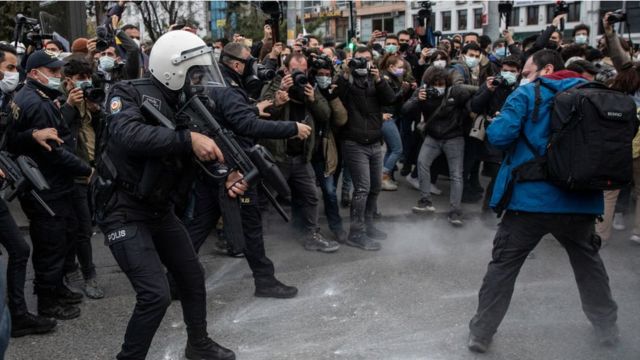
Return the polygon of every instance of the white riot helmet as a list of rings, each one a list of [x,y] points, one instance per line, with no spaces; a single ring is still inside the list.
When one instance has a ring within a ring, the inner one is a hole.
[[[196,35],[190,32],[181,30],[174,30],[163,35],[155,42],[149,57],[149,70],[152,76],[168,89],[176,91],[181,89],[186,85],[213,86],[217,87],[224,86],[224,82],[214,58],[212,48],[207,46],[205,42]],[[187,78],[191,80],[186,82]]]

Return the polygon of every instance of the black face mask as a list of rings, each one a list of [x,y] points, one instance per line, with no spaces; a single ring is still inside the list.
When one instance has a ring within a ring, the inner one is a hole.
[[[407,43],[403,43],[399,45],[399,51],[402,52],[406,52],[409,48],[409,44]]]

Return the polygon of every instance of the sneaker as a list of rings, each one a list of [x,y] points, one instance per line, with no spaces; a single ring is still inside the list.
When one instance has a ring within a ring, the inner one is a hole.
[[[84,278],[81,271],[79,267],[78,267],[73,271],[65,274],[64,277],[65,283],[68,285],[81,282],[84,281]]]
[[[442,190],[441,190],[436,186],[437,185],[432,183],[430,187],[430,193],[434,195],[440,195],[442,194]]]
[[[422,198],[418,201],[417,205],[412,208],[413,213],[431,213],[435,212],[435,208],[430,200],[426,198]]]
[[[395,184],[389,175],[385,174],[383,174],[381,190],[386,191],[396,191],[398,188],[397,184]]]
[[[420,186],[419,181],[417,177],[415,178],[410,175],[412,174],[410,174],[406,176],[406,178],[407,182],[414,188],[417,190],[420,190]]]
[[[347,238],[347,234],[346,231],[342,230],[341,230],[334,232],[335,239],[338,243],[342,244],[346,243]]]
[[[188,340],[185,351],[185,357],[190,360],[235,360],[235,353],[229,349],[225,348],[218,344],[208,337],[205,337],[197,340]]]
[[[44,334],[53,331],[57,325],[57,323],[55,319],[48,318],[32,314],[27,312],[26,314],[12,318],[11,337],[20,337],[35,334]]]
[[[406,176],[410,174],[411,174],[412,170],[412,166],[403,164],[402,168],[400,171],[400,175],[402,176]]]
[[[82,303],[83,296],[81,293],[75,292],[68,288],[67,286],[63,285],[57,289],[56,294],[58,301],[64,304],[68,304],[72,305]]]
[[[292,286],[288,286],[282,283],[275,278],[267,283],[256,283],[256,287],[254,295],[257,297],[263,297],[285,299],[292,298],[296,296],[298,292],[297,288]]]
[[[100,299],[104,298],[104,292],[100,286],[98,284],[96,279],[92,278],[85,281],[83,290],[86,296],[91,299]]]
[[[346,244],[349,246],[356,247],[364,250],[371,251],[376,251],[381,249],[381,245],[377,242],[367,236],[366,233],[361,233],[357,234],[350,234],[347,240]]]
[[[631,241],[635,243],[640,245],[640,235],[632,234],[630,238],[630,242]]]
[[[626,227],[624,219],[624,214],[622,213],[615,213],[613,218],[613,222],[612,226],[614,230],[622,231],[626,229]]]
[[[371,225],[369,225],[366,230],[366,234],[370,239],[379,240],[386,240],[387,238],[387,234]]]
[[[616,345],[619,341],[619,330],[616,324],[605,327],[595,326],[594,328],[600,345],[605,346],[612,346]]]
[[[483,353],[487,352],[491,342],[491,339],[484,338],[476,336],[472,334],[469,335],[468,345],[467,345],[469,350],[476,353]]]
[[[452,225],[457,226],[462,226],[463,224],[462,215],[460,211],[458,210],[453,210],[451,211],[450,211],[448,216],[448,220]]]
[[[340,246],[337,242],[330,240],[326,239],[322,234],[318,232],[314,232],[308,236],[304,244],[304,249],[311,251],[318,251],[328,253],[334,252],[338,250]]]

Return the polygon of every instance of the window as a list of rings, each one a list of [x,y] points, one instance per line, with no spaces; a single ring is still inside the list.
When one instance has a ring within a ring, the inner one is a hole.
[[[520,7],[516,7],[514,6],[512,10],[510,21],[510,26],[519,26],[520,22]]]
[[[464,10],[458,10],[458,30],[467,30],[467,11],[466,9]]]
[[[389,33],[394,33],[394,19],[392,18],[379,18],[377,19],[372,19],[372,30],[376,30],[385,31]]]
[[[538,23],[539,6],[528,6],[527,9],[527,25],[537,25]]]
[[[554,16],[553,17],[554,13],[555,5],[553,4],[546,6],[546,22],[547,24],[551,24],[553,20]]]
[[[576,2],[568,4],[569,11],[567,21],[570,22],[576,22],[580,21],[580,2]]]
[[[477,8],[473,10],[474,12],[474,28],[477,29],[481,28],[482,26],[482,8]]]
[[[451,11],[445,11],[441,13],[442,15],[442,31],[450,31],[451,29]]]

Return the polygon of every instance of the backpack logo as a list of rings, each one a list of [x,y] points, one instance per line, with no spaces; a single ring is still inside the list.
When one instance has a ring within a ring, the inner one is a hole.
[[[618,112],[607,112],[607,116],[609,117],[613,117],[622,118],[623,114]]]

